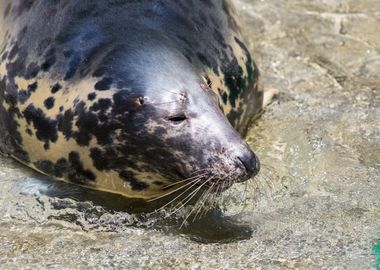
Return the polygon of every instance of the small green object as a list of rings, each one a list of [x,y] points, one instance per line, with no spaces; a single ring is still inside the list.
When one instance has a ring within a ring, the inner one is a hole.
[[[373,248],[372,250],[374,254],[375,258],[375,266],[377,270],[380,270],[380,242],[378,242]]]

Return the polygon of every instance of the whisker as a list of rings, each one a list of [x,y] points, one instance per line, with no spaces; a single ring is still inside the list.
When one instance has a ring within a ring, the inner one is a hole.
[[[219,203],[220,205],[222,201],[220,200],[224,198],[224,196],[222,196],[220,192],[225,189],[224,188],[226,183],[225,180],[227,177],[224,178],[219,180],[218,183],[219,185],[219,182],[223,182],[218,186],[218,188],[213,197],[213,201],[211,205],[212,208],[216,207]]]
[[[201,218],[206,214],[208,210],[213,208],[213,201],[218,195],[216,192],[212,193],[211,194],[212,189],[215,185],[217,186],[220,181],[220,179],[218,179],[218,180],[214,182],[212,186],[208,191],[209,191],[206,195],[203,202],[202,201],[202,206],[199,210],[199,218]],[[206,203],[210,205],[209,206],[208,208],[204,207]],[[198,213],[195,215],[198,216]]]
[[[180,227],[181,229],[191,215],[195,209],[194,207],[187,216],[186,216],[181,225]],[[208,182],[212,180],[213,179],[213,175],[212,177],[210,177],[207,181],[203,183],[203,185]],[[201,189],[198,189],[196,193],[195,192],[193,196],[195,196],[195,194]]]
[[[207,193],[209,189],[207,189],[201,194],[203,195],[200,195],[199,199],[195,204],[193,207],[194,209],[198,209],[202,201],[204,200]]]
[[[207,171],[210,169],[208,168],[203,168],[205,169],[200,169],[192,172],[190,175],[193,175],[200,172]]]
[[[162,189],[166,189],[166,188],[180,184],[184,182],[186,182],[193,179],[204,176],[207,174],[205,173],[203,174],[202,174],[194,176],[184,179],[180,181],[178,181],[174,183],[168,184],[162,187]]]
[[[155,103],[147,102],[143,104],[146,105],[144,104],[148,105],[153,105],[155,106],[160,105],[164,105],[169,104],[176,103],[180,102],[177,100],[176,101],[172,101],[164,102]]]
[[[202,178],[198,178],[200,179],[197,179],[190,182],[193,183],[190,187],[186,188],[183,192],[167,203],[163,206],[158,209],[158,211],[161,210],[166,207],[179,198],[189,190],[193,187],[200,181],[202,180]],[[170,213],[169,216],[173,214],[171,213]]]
[[[222,197],[222,202],[220,203],[224,204],[224,202],[225,202],[227,198],[231,196],[231,190],[228,190],[226,193],[225,191],[226,195]],[[231,178],[231,174],[230,174],[225,178],[228,178],[227,185],[229,187],[231,187],[234,181]]]
[[[245,185],[242,199],[240,201],[241,206],[242,204],[242,209],[240,211],[238,215],[241,215],[245,209],[247,205],[245,202],[246,200],[247,191],[248,187],[248,182],[251,180],[247,180],[249,181],[246,181]]]
[[[193,219],[193,221],[195,221],[198,215],[201,211],[205,204],[207,200],[208,198],[209,200],[209,194],[211,194],[211,191],[216,182],[215,182],[210,186],[210,188],[208,189],[201,195],[201,199],[199,201],[199,205],[197,210]],[[198,205],[198,202],[197,203]]]
[[[150,202],[163,198],[180,190],[186,187],[194,182],[198,181],[202,178],[198,179],[195,179],[171,191],[157,197],[153,198],[147,201]]]
[[[204,185],[213,179],[213,176],[212,176],[204,182],[198,187],[193,191],[185,198],[177,204],[174,208],[175,210],[171,213],[174,214],[183,208],[197,193]],[[181,206],[179,205],[182,204]]]
[[[182,93],[180,92],[175,92],[165,89],[160,88],[160,89],[158,90],[163,91],[177,95],[182,95]]]

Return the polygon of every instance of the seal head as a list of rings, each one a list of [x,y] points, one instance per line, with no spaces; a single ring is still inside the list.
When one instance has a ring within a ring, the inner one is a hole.
[[[223,182],[226,188],[236,181],[244,181],[259,171],[259,164],[257,158],[238,132],[231,125],[220,109],[218,97],[203,81],[196,70],[183,55],[166,44],[161,44],[157,40],[141,47],[132,54],[128,54],[128,49],[124,48],[115,51],[116,56],[110,54],[109,59],[118,59],[117,61],[105,59],[99,68],[105,71],[99,81],[109,80],[116,83],[112,100],[109,111],[105,116],[115,129],[101,129],[106,133],[104,137],[110,138],[110,142],[90,150],[95,153],[91,156],[98,170],[118,170],[121,177],[133,177],[136,172],[143,172],[155,179],[154,175],[159,175],[173,182],[184,180],[196,175],[202,175],[200,184],[205,184],[205,180],[209,181],[207,185],[215,184],[215,189]],[[84,110],[81,114],[96,114],[99,118],[99,111],[93,111],[89,105],[90,110]],[[116,68],[119,72],[123,70],[122,76],[114,74],[111,70],[111,66]],[[87,128],[85,126],[78,126],[79,130]],[[109,156],[105,153],[114,153]],[[133,182],[139,183],[136,178]]]

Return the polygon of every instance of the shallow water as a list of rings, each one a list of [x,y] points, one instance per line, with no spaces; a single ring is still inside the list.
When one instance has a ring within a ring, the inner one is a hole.
[[[349,1],[325,0],[314,3],[306,0],[278,1],[235,0],[253,54],[262,72],[262,80],[267,88],[277,88],[281,93],[259,119],[253,123],[247,135],[248,142],[259,156],[263,165],[261,175],[247,186],[243,184],[235,185],[220,206],[189,225],[181,227],[184,212],[163,220],[165,213],[143,214],[136,211],[153,207],[140,202],[51,181],[5,158],[0,158],[0,268],[19,268],[27,265],[31,268],[98,268],[107,267],[157,269],[261,269],[374,269],[379,262],[380,218],[380,0]]]

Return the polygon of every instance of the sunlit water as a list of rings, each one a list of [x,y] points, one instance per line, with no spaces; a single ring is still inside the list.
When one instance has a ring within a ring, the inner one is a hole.
[[[188,269],[275,269],[279,268],[324,269],[374,269],[379,262],[380,216],[380,0],[354,1],[324,0],[314,4],[306,0],[284,1],[271,0],[261,1],[237,0],[238,11],[242,18],[243,30],[248,39],[252,52],[262,72],[262,80],[267,87],[279,89],[281,93],[258,120],[252,124],[247,137],[248,142],[259,156],[263,165],[261,175],[247,185],[237,184],[226,194],[224,202],[201,218],[181,227],[186,210],[163,220],[165,212],[146,214],[153,205],[48,180],[6,158],[0,158],[0,268],[38,267],[61,268],[98,268],[105,267],[166,269],[170,267]]]

